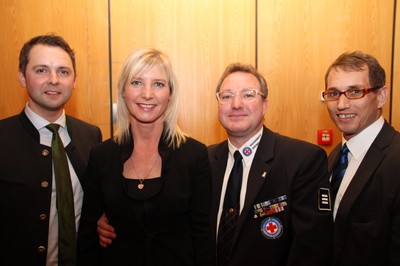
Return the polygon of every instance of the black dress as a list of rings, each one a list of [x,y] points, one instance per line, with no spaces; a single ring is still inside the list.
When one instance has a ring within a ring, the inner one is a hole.
[[[193,139],[189,138],[180,148],[176,149],[169,148],[162,140],[159,144],[159,152],[162,159],[161,178],[143,180],[144,188],[139,190],[137,186],[139,181],[124,178],[122,174],[124,162],[130,157],[133,149],[133,143],[118,145],[113,140],[109,140],[95,147],[92,151],[91,157],[89,161],[87,181],[84,187],[84,199],[78,237],[78,265],[172,265],[176,266],[205,265],[215,265],[210,231],[209,216],[211,185],[211,180],[207,149],[205,145]],[[97,230],[97,219],[105,212],[110,223],[115,229],[117,237],[106,249],[100,248]]]

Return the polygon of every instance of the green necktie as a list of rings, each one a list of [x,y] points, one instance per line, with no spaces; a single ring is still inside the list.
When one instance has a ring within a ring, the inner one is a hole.
[[[58,241],[58,266],[72,265],[76,265],[76,236],[75,221],[74,202],[73,193],[70,175],[67,158],[65,153],[64,146],[58,133],[60,125],[56,124],[50,124],[46,126],[53,134],[52,142],[51,144],[54,168],[55,180],[57,195],[57,199],[56,204],[58,212],[58,234],[59,232]]]

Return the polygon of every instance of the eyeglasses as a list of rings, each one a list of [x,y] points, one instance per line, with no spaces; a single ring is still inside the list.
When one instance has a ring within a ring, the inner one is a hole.
[[[366,88],[358,88],[350,89],[346,91],[342,92],[335,90],[329,90],[322,92],[322,97],[327,101],[335,101],[339,99],[342,94],[343,94],[349,99],[357,99],[362,98],[367,94],[372,91],[376,90],[382,87],[383,86],[378,86],[380,87]]]
[[[246,102],[252,102],[256,99],[257,95],[265,96],[263,93],[256,89],[252,89],[250,88],[248,89],[243,89],[235,93],[234,93],[230,91],[220,91],[216,93],[216,96],[219,103],[224,104],[231,103],[233,100],[235,96],[239,95],[241,101]]]

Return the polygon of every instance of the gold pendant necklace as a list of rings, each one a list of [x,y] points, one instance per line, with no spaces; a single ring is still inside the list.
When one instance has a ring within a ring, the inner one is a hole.
[[[157,158],[155,159],[153,164],[149,171],[148,171],[146,175],[143,176],[143,178],[140,178],[134,166],[134,165],[133,161],[132,156],[130,160],[131,160],[132,168],[135,174],[138,178],[139,183],[138,186],[137,186],[139,190],[142,190],[144,188],[144,184],[143,183],[146,177],[148,177],[148,176],[154,167],[157,162],[159,158],[159,156],[157,153]]]
[[[139,190],[143,189],[144,185],[142,182],[145,180],[143,179],[139,179],[140,184],[139,182],[138,187],[138,189],[141,189]]]

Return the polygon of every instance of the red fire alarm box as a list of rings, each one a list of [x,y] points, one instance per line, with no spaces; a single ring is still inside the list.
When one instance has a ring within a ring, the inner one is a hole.
[[[319,145],[332,145],[333,141],[333,133],[332,129],[319,129],[318,131],[318,135],[317,140],[319,141],[317,141]]]

